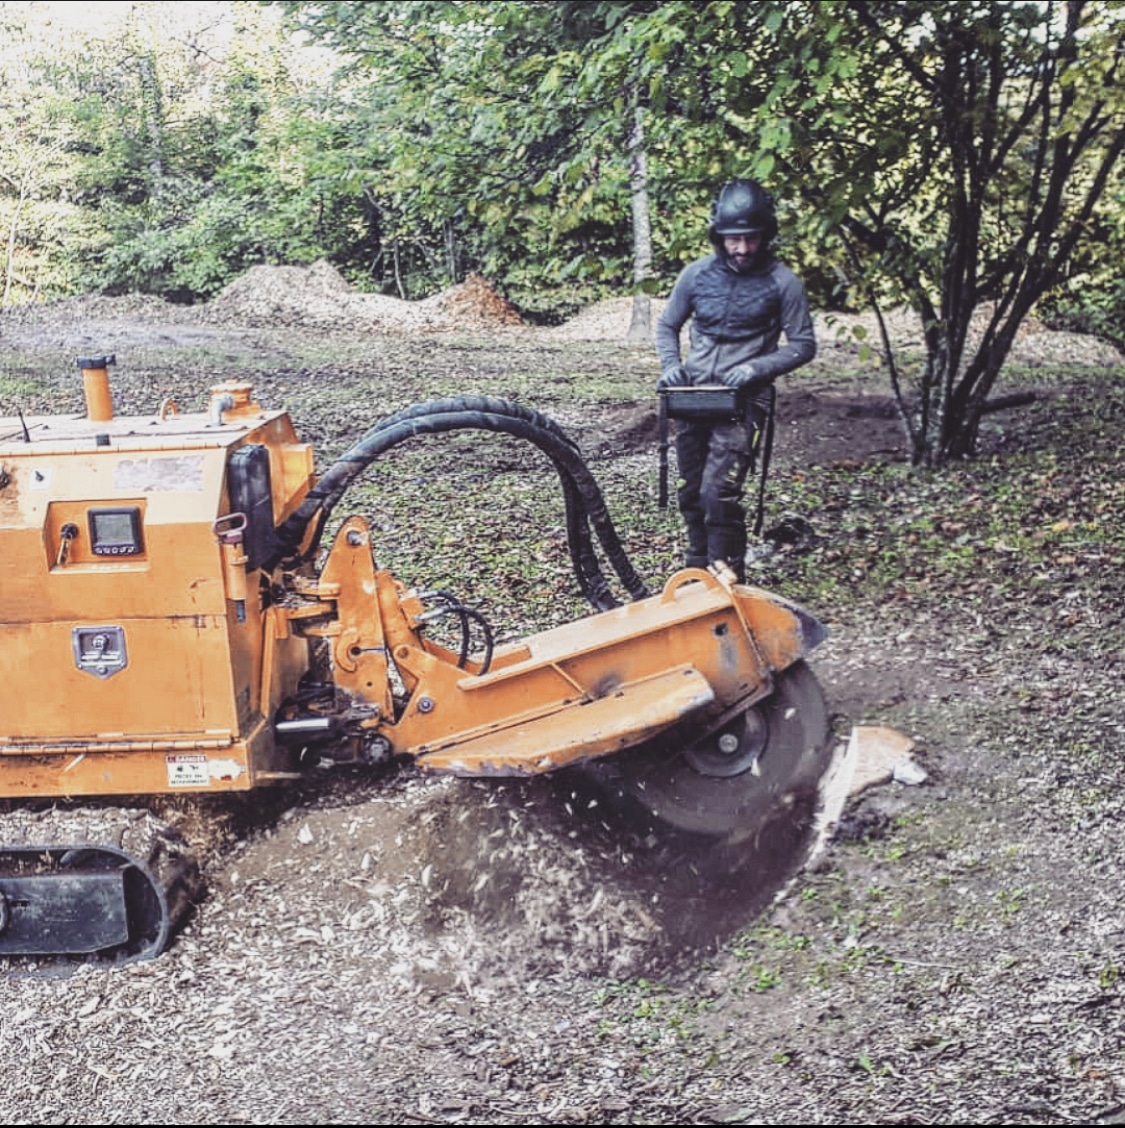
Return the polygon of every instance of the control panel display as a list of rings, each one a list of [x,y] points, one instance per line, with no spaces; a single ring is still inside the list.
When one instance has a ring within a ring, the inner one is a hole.
[[[88,514],[91,551],[97,556],[125,557],[143,554],[143,547],[140,510],[136,507],[111,508],[89,509]]]

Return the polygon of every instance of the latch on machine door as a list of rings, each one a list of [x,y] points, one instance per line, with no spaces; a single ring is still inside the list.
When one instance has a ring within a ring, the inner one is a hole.
[[[101,626],[97,627],[77,627],[72,629],[72,640],[76,666],[79,670],[101,678],[107,678],[127,667],[127,658],[124,631],[120,626]]]

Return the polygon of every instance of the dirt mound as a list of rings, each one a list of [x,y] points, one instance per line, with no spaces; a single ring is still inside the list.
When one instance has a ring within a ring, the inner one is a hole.
[[[1029,367],[1066,366],[1115,367],[1125,362],[1125,358],[1116,347],[1093,336],[1051,330],[1035,316],[1029,316],[1022,323],[1007,359],[1007,364]],[[813,315],[820,355],[833,354],[836,361],[850,356],[858,359],[865,346],[878,353],[882,352],[882,338],[879,323],[873,314],[867,311],[859,313],[818,313]],[[900,308],[885,312],[884,323],[892,346],[901,356],[924,349],[921,319],[915,311]],[[974,314],[968,342],[969,350],[977,347],[992,314],[991,304],[984,304]]]
[[[570,341],[627,341],[632,318],[634,298],[627,296],[600,300],[586,306],[563,324],[538,331],[546,338]],[[666,304],[665,300],[653,298],[650,309],[651,323],[654,327]]]
[[[517,330],[538,340],[629,343],[634,298],[625,296],[593,302],[562,325],[538,329],[524,324],[516,308],[483,277],[473,272],[462,282],[425,299],[412,300],[358,291],[325,259],[306,266],[259,265],[248,269],[208,302],[193,306],[174,305],[152,295],[90,295],[0,310],[0,330],[10,341],[31,344],[48,343],[38,329],[49,325],[53,342],[62,345],[59,326],[68,326],[67,348],[124,344],[116,325],[198,327],[201,332],[226,328],[306,328],[329,332],[392,335]],[[1114,367],[1125,363],[1125,356],[1113,346],[1092,336],[1052,331],[1035,318],[1028,318],[1020,329],[1008,359],[1009,365],[1029,367],[1071,366]],[[817,313],[814,318],[821,363],[860,363],[866,349],[882,352],[881,328],[871,313]],[[884,321],[893,347],[903,355],[923,349],[920,321],[912,310],[888,310]],[[971,344],[978,340],[991,309],[983,306],[975,320]],[[665,306],[665,299],[652,298],[650,313],[653,328]],[[93,341],[73,339],[81,327]]]
[[[309,266],[255,266],[229,284],[214,299],[197,310],[197,318],[207,324],[235,324],[259,327],[296,326],[342,331],[397,332],[454,331],[460,329],[520,324],[518,313],[479,275],[470,275],[465,282],[420,301],[408,301],[386,295],[356,292],[331,264],[321,260]]]
[[[351,288],[343,277],[326,260],[320,260],[307,267],[259,265],[251,268],[227,285],[214,300],[214,304],[249,305],[265,301],[290,302],[296,297],[302,301],[329,300],[340,300],[350,294]]]
[[[481,275],[474,273],[467,276],[464,282],[418,304],[423,306],[431,304],[459,324],[475,323],[519,326],[523,322],[515,307],[498,293]]]

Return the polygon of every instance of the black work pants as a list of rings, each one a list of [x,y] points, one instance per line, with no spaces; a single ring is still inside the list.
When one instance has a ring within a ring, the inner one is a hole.
[[[768,411],[752,404],[744,417],[732,420],[710,421],[677,421],[676,446],[679,477],[678,504],[686,526],[687,538],[686,566],[703,567],[720,560],[728,564],[740,581],[744,581],[747,544],[746,514],[743,499],[746,480],[755,464],[758,447]]]

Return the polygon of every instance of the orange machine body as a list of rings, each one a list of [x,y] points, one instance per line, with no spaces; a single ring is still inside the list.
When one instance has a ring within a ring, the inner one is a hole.
[[[315,483],[313,455],[283,411],[262,411],[246,384],[213,388],[209,412],[182,415],[167,403],[157,416],[103,418],[106,393],[88,416],[0,419],[0,686],[0,798],[238,791],[293,777],[302,769],[305,725],[351,748],[342,758],[413,757],[423,768],[468,775],[532,775],[640,745],[687,720],[704,733],[771,693],[774,673],[800,661],[824,634],[818,623],[788,601],[702,570],[673,575],[661,593],[498,648],[487,658],[455,654],[427,638],[423,600],[377,566],[367,524],[359,517],[346,518],[323,562],[278,563],[280,553],[262,549]],[[310,671],[330,692],[310,707],[300,679]]]
[[[299,442],[285,412],[261,410],[241,384],[215,389],[212,412],[186,415],[167,405],[158,417],[0,419],[0,675],[4,704],[0,719],[0,794],[6,796],[124,794],[247,788],[290,770],[289,756],[276,750],[266,720],[271,702],[290,690],[307,666],[307,645],[275,640],[271,616],[255,592],[240,605],[229,589],[240,579],[215,525],[230,513],[229,466],[232,454],[247,445],[268,452],[274,520],[282,519],[306,493],[314,471],[311,448]]]

